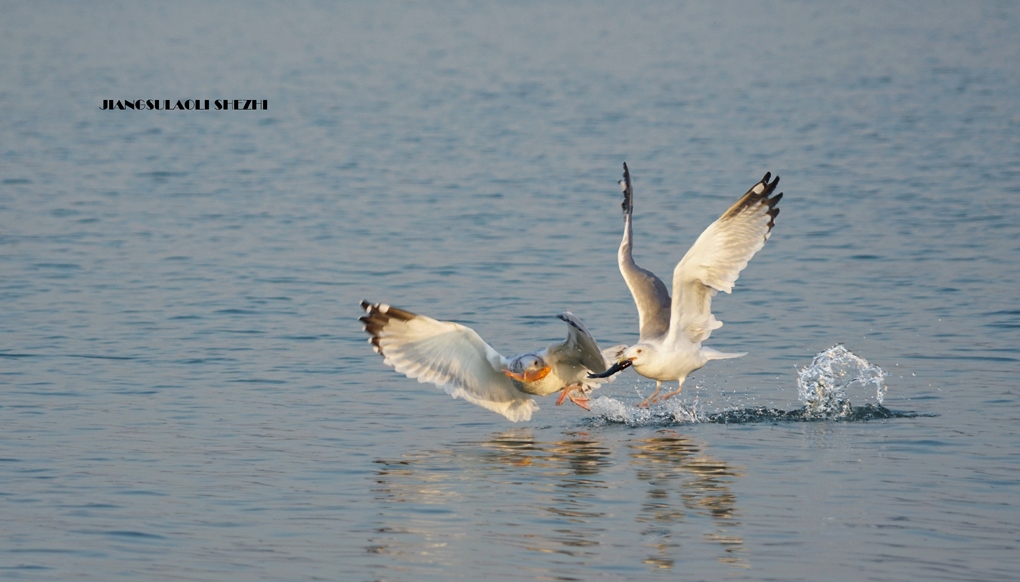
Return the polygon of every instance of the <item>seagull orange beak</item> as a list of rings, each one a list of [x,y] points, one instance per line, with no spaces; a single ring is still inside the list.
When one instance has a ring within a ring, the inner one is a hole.
[[[544,378],[551,372],[551,366],[546,366],[538,370],[527,372],[520,374],[508,370],[504,370],[504,374],[514,379],[524,383],[530,383],[538,381]]]
[[[588,377],[592,379],[598,379],[610,377],[618,372],[630,367],[633,363],[632,359],[624,359],[619,361],[607,370],[599,374],[589,374]]]

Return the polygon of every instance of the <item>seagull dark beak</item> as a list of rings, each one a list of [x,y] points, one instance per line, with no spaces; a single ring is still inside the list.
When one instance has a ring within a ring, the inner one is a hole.
[[[599,374],[589,374],[587,378],[598,379],[607,378],[631,366],[633,362],[629,359],[622,359],[605,371]]]

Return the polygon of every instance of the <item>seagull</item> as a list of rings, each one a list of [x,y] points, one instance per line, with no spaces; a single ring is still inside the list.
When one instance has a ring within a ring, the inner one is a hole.
[[[562,343],[507,359],[490,346],[472,329],[454,322],[437,320],[386,304],[361,301],[367,315],[360,318],[375,352],[384,357],[384,363],[411,378],[437,385],[453,397],[460,398],[502,415],[513,422],[529,420],[538,407],[530,395],[545,396],[562,391],[556,404],[560,405],[567,398],[588,411],[587,393],[606,379],[589,379],[589,374],[604,372],[627,346],[615,346],[602,352],[595,340],[579,319],[567,311],[556,316],[568,325],[568,336]]]
[[[741,357],[747,353],[724,353],[703,345],[713,331],[723,325],[711,313],[711,298],[719,291],[730,293],[740,273],[769,237],[779,210],[777,205],[784,193],[772,195],[779,181],[779,176],[770,182],[771,172],[767,174],[702,233],[673,270],[673,297],[659,278],[636,264],[632,256],[633,189],[628,168],[624,162],[624,180],[619,181],[623,194],[624,233],[618,253],[619,267],[637,306],[639,318],[639,342],[624,351],[617,362],[603,373],[593,374],[592,378],[606,377],[630,366],[640,375],[657,381],[655,392],[638,406],[644,407],[679,394],[687,376],[712,360]],[[662,382],[679,381],[678,389],[658,398]]]

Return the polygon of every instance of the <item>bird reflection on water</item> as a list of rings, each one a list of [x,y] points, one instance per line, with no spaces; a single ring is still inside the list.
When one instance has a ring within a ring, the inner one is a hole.
[[[681,544],[675,540],[671,527],[684,521],[687,511],[711,517],[718,531],[704,535],[705,539],[723,545],[726,554],[721,561],[742,566],[747,564],[737,555],[744,549],[741,536],[730,533],[741,525],[736,519],[736,498],[729,486],[741,473],[724,462],[705,455],[693,440],[672,430],[661,430],[656,435],[629,443],[631,462],[636,468],[638,479],[648,483],[649,487],[646,501],[642,505],[636,521],[648,525],[642,534],[655,540],[651,544],[658,553],[645,559],[645,563],[660,568],[673,568]]]
[[[730,487],[741,471],[705,454],[699,443],[670,429],[622,442],[612,449],[595,434],[582,430],[567,431],[562,440],[540,441],[530,427],[501,432],[484,441],[458,442],[441,448],[410,450],[397,459],[378,459],[373,492],[385,509],[366,544],[368,551],[419,564],[456,567],[464,553],[493,543],[526,556],[529,552],[559,555],[566,562],[615,565],[628,561],[643,568],[668,569],[682,563],[685,548],[698,538],[723,550],[721,562],[744,567],[736,498]],[[619,540],[636,538],[613,535],[620,528],[632,529],[646,547],[620,548]],[[488,503],[495,497],[517,499],[517,504]],[[645,490],[644,501],[635,505],[635,492]],[[481,530],[485,533],[469,539],[464,532]],[[711,531],[705,531],[703,517],[712,523]]]

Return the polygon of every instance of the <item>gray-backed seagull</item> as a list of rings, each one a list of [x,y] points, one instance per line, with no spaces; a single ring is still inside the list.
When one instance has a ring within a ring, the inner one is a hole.
[[[631,365],[640,375],[657,381],[655,392],[639,405],[645,407],[659,400],[658,395],[663,381],[679,381],[678,390],[661,396],[661,401],[680,393],[686,377],[712,360],[740,357],[746,353],[724,353],[702,345],[714,330],[723,325],[711,313],[711,298],[719,291],[730,293],[740,273],[769,237],[779,210],[777,205],[784,193],[772,195],[779,181],[778,175],[772,182],[768,173],[700,235],[673,271],[672,298],[663,282],[652,273],[638,266],[632,256],[632,231],[633,191],[629,171],[625,162],[624,177],[620,182],[623,193],[624,232],[618,254],[619,267],[635,301],[639,317],[639,342],[624,351],[616,364],[592,378],[607,377]]]
[[[582,323],[569,312],[556,316],[568,324],[568,333],[565,341],[508,360],[491,347],[472,329],[454,322],[440,321],[392,306],[361,301],[367,314],[360,319],[375,351],[384,357],[384,363],[411,378],[437,385],[455,398],[461,398],[504,416],[514,422],[527,421],[538,407],[531,395],[546,396],[562,390],[556,405],[567,399],[588,410],[586,393],[607,379],[592,379],[588,375],[605,371],[627,346],[616,346],[603,351]]]

